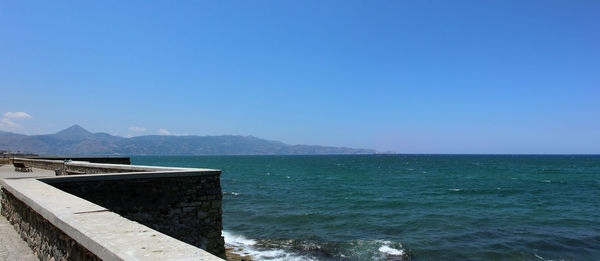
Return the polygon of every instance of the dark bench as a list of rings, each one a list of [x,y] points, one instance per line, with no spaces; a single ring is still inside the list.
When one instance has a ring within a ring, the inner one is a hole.
[[[26,167],[24,163],[13,163],[14,167],[15,167],[15,171],[20,172],[30,172],[32,171],[31,167]]]

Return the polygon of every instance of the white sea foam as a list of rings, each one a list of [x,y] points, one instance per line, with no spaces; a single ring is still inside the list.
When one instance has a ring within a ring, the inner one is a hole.
[[[378,249],[380,252],[388,255],[399,256],[403,255],[404,251],[400,249],[396,249],[391,247],[387,245],[383,245]]]
[[[385,240],[378,240],[374,242],[376,242],[382,245],[378,248],[378,251],[386,256],[401,256],[404,254],[404,250],[400,249],[394,247],[400,247],[401,248],[402,246],[397,244],[393,244],[393,242]],[[391,246],[389,245],[393,245],[395,246],[393,247]]]
[[[254,239],[249,239],[241,235],[236,235],[226,231],[222,231],[222,234],[225,239],[226,244],[238,247],[248,246],[252,246],[256,244],[257,243]]]
[[[271,250],[253,251],[250,253],[252,257],[256,260],[278,260],[306,261],[313,260],[313,259],[306,257],[290,253],[280,249],[275,249],[277,250]]]
[[[455,188],[453,189],[449,189],[449,191],[455,192],[459,192],[463,190],[461,189]]]
[[[241,235],[239,235],[226,231],[222,231],[222,235],[224,236],[226,248],[229,248],[231,252],[242,255],[247,256],[251,256],[255,260],[272,260],[277,261],[281,260],[304,261],[309,261],[314,259],[296,254],[288,252],[282,249],[278,249],[266,248],[257,246],[257,240],[247,238]]]

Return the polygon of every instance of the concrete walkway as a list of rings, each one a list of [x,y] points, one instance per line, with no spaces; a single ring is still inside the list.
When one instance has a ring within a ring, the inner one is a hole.
[[[31,261],[38,260],[34,254],[25,241],[23,241],[14,229],[12,225],[8,222],[4,216],[0,216],[0,260],[5,261],[12,261],[16,260]]]
[[[0,216],[0,261],[12,261],[16,260],[23,261],[31,261],[38,260],[25,241],[22,240],[13,227],[4,216]],[[39,169],[34,168],[32,172],[16,172],[11,164],[0,165],[0,178],[29,178],[51,176],[55,176],[54,171]]]
[[[0,178],[29,178],[40,177],[55,176],[55,172],[51,170],[47,170],[34,168],[33,167],[31,172],[17,172],[14,170],[14,166],[11,164],[0,165]]]

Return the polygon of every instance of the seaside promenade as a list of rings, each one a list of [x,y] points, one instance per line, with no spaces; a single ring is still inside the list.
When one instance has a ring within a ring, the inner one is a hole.
[[[31,172],[16,172],[13,164],[0,165],[0,185],[2,189],[2,216],[0,220],[0,260],[35,260],[40,257],[45,260],[142,260],[155,261],[188,260],[223,260],[226,254],[222,234],[220,170],[210,169],[166,167],[25,158],[12,158],[13,163],[33,167]],[[54,176],[57,168],[67,175]]]
[[[34,254],[27,244],[18,234],[5,217],[0,215],[0,261],[18,260],[27,261],[39,260]],[[4,165],[0,165],[0,179],[11,178],[11,179],[54,176],[55,175],[53,171],[41,169],[33,168],[31,172],[16,172],[12,164],[6,164]]]

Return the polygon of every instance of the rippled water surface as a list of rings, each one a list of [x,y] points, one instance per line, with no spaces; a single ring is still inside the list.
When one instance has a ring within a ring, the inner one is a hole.
[[[229,246],[260,259],[307,260],[396,260],[409,253],[417,260],[600,260],[600,156],[486,156],[452,155],[366,155],[362,156],[196,156],[174,157],[132,157],[132,164],[215,168],[223,170],[222,174],[224,235]]]

